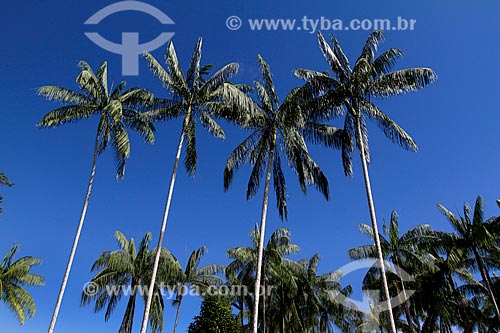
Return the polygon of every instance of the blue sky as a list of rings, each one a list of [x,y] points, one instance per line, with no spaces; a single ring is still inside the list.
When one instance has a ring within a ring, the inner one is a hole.
[[[479,5],[470,1],[368,2],[364,1],[268,2],[232,1],[147,1],[167,14],[176,24],[169,26],[182,66],[186,68],[197,37],[204,37],[203,61],[220,67],[232,61],[240,62],[241,69],[235,81],[249,83],[258,78],[256,56],[260,52],[272,68],[278,93],[282,99],[290,89],[303,83],[293,76],[292,70],[297,67],[326,70],[327,66],[317,46],[316,36],[305,31],[252,31],[246,21],[255,18],[325,18],[341,20],[387,18],[395,21],[398,16],[416,20],[414,31],[388,31],[382,48],[397,47],[406,53],[398,67],[432,67],[440,79],[423,91],[379,102],[380,107],[411,134],[421,148],[418,153],[407,152],[392,144],[373,124],[369,126],[372,161],[370,169],[379,222],[388,219],[393,208],[399,210],[401,231],[421,223],[430,223],[436,229],[449,229],[436,207],[438,202],[455,211],[481,194],[485,197],[487,217],[498,213],[495,203],[500,176],[500,140],[498,132],[499,54],[498,34],[500,3],[489,1]],[[36,89],[44,85],[59,85],[74,88],[78,61],[85,60],[96,68],[104,59],[109,61],[109,81],[122,81],[120,56],[101,50],[83,35],[90,28],[83,25],[87,18],[112,1],[47,1],[5,2],[1,21],[0,64],[1,109],[0,114],[0,167],[17,186],[2,190],[5,211],[0,217],[0,252],[3,256],[14,243],[21,243],[21,254],[41,257],[44,263],[34,271],[46,277],[46,287],[30,290],[37,304],[37,315],[21,328],[4,304],[0,304],[0,333],[35,333],[47,329],[82,205],[90,171],[96,118],[49,130],[34,127],[45,113],[58,106],[35,95]],[[149,147],[134,135],[124,183],[115,180],[113,155],[107,152],[99,158],[95,184],[80,244],[55,332],[112,332],[118,329],[125,303],[118,307],[112,319],[105,325],[103,313],[94,314],[91,307],[79,308],[82,285],[92,277],[90,267],[101,251],[116,249],[113,233],[119,228],[126,236],[138,239],[151,230],[156,242],[180,128],[178,120],[157,125],[157,142]],[[245,188],[250,169],[242,167],[228,193],[223,192],[222,173],[226,158],[246,134],[225,123],[227,139],[222,142],[198,131],[199,163],[197,177],[189,178],[182,167],[176,187],[164,245],[184,264],[192,250],[204,245],[210,249],[203,263],[229,263],[224,254],[227,249],[248,244],[248,232],[259,219],[262,191],[250,202],[245,201]],[[268,220],[268,235],[276,228],[284,226],[292,231],[293,241],[301,246],[300,258],[321,253],[320,273],[335,270],[348,262],[347,249],[368,242],[357,230],[358,223],[369,223],[360,165],[356,154],[354,178],[343,177],[339,152],[311,146],[311,152],[330,180],[331,201],[327,202],[313,189],[303,196],[292,173],[287,173],[289,192],[289,221],[284,223],[279,220],[273,195]],[[109,17],[94,29],[110,40],[120,42],[121,31],[138,31],[143,42],[152,39],[166,28],[144,13],[123,12]],[[369,31],[334,31],[352,61],[357,57]],[[149,87],[160,97],[166,94],[141,59],[139,77],[125,77],[129,86]],[[186,298],[180,321],[181,332],[198,312],[199,299]],[[226,17],[238,15],[244,23],[240,30],[232,31],[226,27]],[[166,307],[165,330],[170,331],[173,325],[174,308]],[[163,47],[152,53],[160,59],[164,51]]]

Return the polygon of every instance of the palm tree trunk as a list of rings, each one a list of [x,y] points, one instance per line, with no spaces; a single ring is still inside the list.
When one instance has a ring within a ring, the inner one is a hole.
[[[183,145],[185,135],[191,112],[191,108],[189,108],[183,123],[182,131],[180,137],[177,151],[174,163],[169,190],[166,203],[159,237],[152,274],[151,280],[148,291],[148,295],[143,317],[141,329],[140,333],[146,333],[147,326],[151,304],[152,302],[154,286],[156,282],[156,278],[161,254],[162,245],[171,203],[178,167]]]
[[[52,333],[54,329],[57,319],[66,287],[69,276],[81,233],[83,226],[91,193],[95,175],[96,165],[98,154],[99,140],[100,130],[98,129],[95,140],[92,168],[84,203],[76,233],[74,239],[72,247],[62,282],[56,303],[50,324],[48,331],[48,333]]]
[[[263,277],[264,275],[263,282],[263,300],[262,305],[263,303],[262,320],[262,332],[265,333],[266,333],[266,280],[265,265],[263,268]]]
[[[179,295],[177,307],[175,321],[174,326],[173,333],[176,333],[180,311],[183,294]]]
[[[365,183],[365,187],[368,203],[372,225],[374,233],[374,238],[378,256],[378,258],[382,275],[383,286],[388,310],[392,333],[397,333],[394,318],[390,301],[391,300],[388,286],[383,257],[379,235],[375,212],[374,204],[371,189],[371,185],[367,166],[365,150],[361,128],[360,119],[357,117],[356,122],[357,136],[362,164]]]
[[[268,202],[269,191],[272,167],[276,142],[276,130],[274,129],[270,150],[267,169],[266,178],[262,208],[261,221],[259,239],[258,253],[257,268],[254,292],[254,296],[253,323],[253,333],[257,333],[258,327],[258,320],[259,298],[260,287],[261,279],[262,265],[264,242],[265,231],[267,214]]]
[[[480,271],[482,277],[485,282],[487,288],[489,293],[490,298],[495,310],[495,312],[497,316],[497,320],[500,320],[500,312],[497,303],[496,298],[494,294],[493,289],[490,282],[491,281],[488,273],[483,263],[482,259],[477,250],[474,246],[473,248],[473,252]]]

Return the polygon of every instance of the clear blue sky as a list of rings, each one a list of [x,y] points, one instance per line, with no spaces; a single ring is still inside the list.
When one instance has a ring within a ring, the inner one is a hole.
[[[291,72],[296,66],[326,71],[327,66],[317,46],[316,36],[305,31],[252,31],[246,22],[251,18],[326,18],[343,20],[385,18],[396,20],[398,16],[416,20],[415,31],[388,31],[382,49],[395,46],[406,53],[399,67],[431,67],[438,73],[439,81],[420,92],[382,101],[378,104],[413,136],[420,147],[419,153],[407,152],[394,145],[373,125],[369,127],[372,153],[371,176],[379,221],[387,219],[393,209],[398,209],[402,231],[419,223],[431,223],[435,229],[448,229],[446,222],[436,209],[436,203],[442,203],[453,210],[460,209],[465,201],[473,202],[477,193],[485,196],[487,216],[499,213],[495,206],[500,181],[499,92],[499,61],[500,47],[498,42],[500,3],[489,1],[480,4],[469,1],[369,2],[363,1],[189,1],[180,2],[147,1],[169,15],[176,23],[167,29],[175,33],[174,40],[182,66],[186,68],[197,36],[204,37],[203,61],[219,67],[236,60],[242,65],[236,81],[249,83],[258,78],[256,56],[260,52],[271,66],[280,98],[301,82]],[[46,287],[30,290],[37,303],[37,315],[21,328],[4,305],[0,304],[0,333],[36,333],[47,329],[81,208],[90,170],[96,118],[48,131],[34,126],[45,113],[57,106],[34,94],[41,85],[60,85],[74,88],[78,61],[82,59],[97,67],[104,59],[109,60],[110,80],[121,81],[121,58],[99,48],[84,36],[86,19],[113,0],[5,2],[2,7],[0,54],[0,94],[2,102],[0,114],[0,167],[17,185],[11,189],[2,188],[5,214],[0,215],[0,253],[2,257],[14,243],[21,243],[21,254],[41,257],[44,263],[33,271],[46,277]],[[79,308],[82,285],[91,278],[90,267],[101,251],[116,249],[113,234],[116,228],[137,239],[152,230],[156,242],[180,127],[177,121],[157,125],[157,140],[153,146],[146,146],[135,135],[124,183],[115,180],[113,156],[108,152],[99,159],[94,189],[80,244],[55,332],[115,332],[122,318],[124,301],[107,325],[103,313],[94,314],[91,307]],[[199,130],[199,166],[196,178],[188,178],[181,167],[164,244],[184,263],[192,250],[205,244],[210,250],[203,263],[226,263],[225,250],[248,244],[248,232],[259,219],[262,191],[250,202],[245,201],[245,187],[249,174],[245,167],[239,172],[230,191],[223,193],[222,173],[227,156],[245,134],[226,124],[227,140],[222,143]],[[302,195],[292,174],[287,173],[289,192],[289,221],[283,224],[278,218],[273,195],[269,215],[269,233],[283,225],[292,231],[294,241],[302,247],[301,258],[321,253],[320,272],[337,269],[348,262],[347,249],[368,242],[357,230],[358,223],[369,223],[360,166],[356,158],[354,179],[343,177],[339,152],[312,146],[311,151],[330,180],[331,201],[326,203],[312,188],[307,196]],[[146,14],[128,12],[108,17],[95,29],[108,39],[119,42],[122,31],[139,31],[144,42],[154,38],[164,27]],[[336,35],[353,61],[358,55],[369,31],[336,31]],[[162,97],[165,93],[141,60],[139,77],[125,77],[130,86],[146,86]],[[184,330],[198,310],[199,299],[187,298],[181,316],[179,329]],[[243,19],[244,26],[235,32],[226,28],[226,17],[237,15]],[[172,330],[174,310],[167,305],[165,317],[165,332]],[[142,315],[142,304],[138,304],[137,315]],[[161,58],[162,48],[152,53]]]

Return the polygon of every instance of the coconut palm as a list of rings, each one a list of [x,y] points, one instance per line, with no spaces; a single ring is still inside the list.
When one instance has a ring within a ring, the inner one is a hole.
[[[1,185],[5,186],[10,187],[14,185],[12,182],[10,182],[6,175],[2,172],[0,172],[0,185]],[[0,204],[1,204],[3,200],[3,196],[1,194],[0,196]],[[0,213],[2,213],[2,208],[0,205]]]
[[[185,152],[185,165],[189,175],[195,175],[197,163],[196,136],[196,122],[200,122],[203,128],[216,137],[224,139],[225,133],[213,117],[221,117],[231,121],[245,121],[245,112],[235,112],[235,110],[249,110],[252,105],[243,90],[227,81],[238,71],[238,63],[231,63],[225,66],[207,79],[208,72],[212,66],[200,66],[201,56],[202,39],[198,38],[186,76],[182,73],[173,43],[168,44],[165,56],[167,66],[165,70],[156,59],[149,53],[145,51],[145,58],[153,74],[158,77],[163,85],[170,93],[172,97],[158,101],[153,110],[149,112],[149,117],[156,121],[161,121],[176,118],[182,118],[183,122],[166,202],[158,242],[158,247],[162,246],[165,231],[177,173],[178,166],[185,138],[187,142]],[[144,315],[141,333],[145,333],[147,325],[147,318],[149,314],[150,299],[148,299]],[[151,284],[155,283],[159,257],[157,257],[154,264]]]
[[[239,284],[250,288],[255,282],[255,273],[257,270],[257,266],[259,251],[260,234],[259,227],[256,225],[250,234],[252,246],[246,246],[231,249],[227,251],[227,256],[232,260],[225,270],[226,275],[229,281],[235,281]],[[267,244],[263,251],[263,258],[262,265],[264,273],[264,281],[270,279],[274,279],[273,275],[276,276],[278,272],[282,272],[284,257],[299,252],[299,247],[291,242],[290,235],[290,231],[284,228],[280,228],[273,232],[269,239]],[[238,295],[243,299],[236,299],[240,311],[239,318],[242,325],[243,324],[245,305],[249,308],[253,308],[255,300],[242,294]],[[262,320],[263,326],[265,326],[265,316]],[[251,319],[256,314],[253,313]]]
[[[414,68],[390,72],[397,60],[402,56],[402,52],[393,48],[386,51],[376,58],[374,54],[383,38],[383,32],[375,31],[369,35],[360,56],[352,68],[336,37],[332,36],[332,46],[329,45],[319,31],[318,38],[320,48],[331,69],[333,76],[328,73],[302,69],[295,69],[296,76],[308,80],[302,91],[310,100],[308,104],[310,120],[305,127],[306,138],[316,142],[320,142],[330,147],[341,145],[344,170],[347,175],[352,174],[351,154],[354,150],[354,138],[361,158],[367,198],[372,225],[374,232],[379,261],[382,268],[382,274],[385,296],[389,299],[389,292],[386,275],[382,264],[383,260],[368,169],[369,158],[368,135],[366,125],[366,117],[376,121],[387,137],[404,148],[411,150],[417,150],[417,145],[409,135],[371,101],[371,97],[387,97],[399,95],[411,91],[419,90],[436,79],[436,75],[430,68]],[[344,133],[339,137],[338,132],[320,122],[344,115]],[[391,309],[388,307],[391,324],[392,332],[397,333]]]
[[[36,312],[36,305],[31,295],[26,291],[25,287],[40,286],[44,286],[44,278],[39,275],[30,273],[32,268],[40,264],[41,259],[27,256],[14,260],[20,245],[15,244],[5,256],[0,264],[0,301],[4,302],[17,317],[20,324],[24,324],[26,319],[34,316]]]
[[[348,304],[344,302],[339,302],[339,295],[341,294],[347,298],[352,292],[352,288],[349,286],[342,288],[340,283],[341,273],[337,271],[328,272],[324,274],[318,275],[318,267],[320,259],[320,254],[315,254],[311,258],[302,260],[298,262],[285,262],[285,266],[293,272],[295,289],[292,293],[286,291],[281,293],[284,297],[281,301],[277,301],[275,305],[286,308],[281,312],[289,314],[287,319],[289,327],[285,328],[285,318],[283,318],[281,332],[289,331],[320,332],[335,332],[334,326],[338,327],[344,332],[354,332],[354,329],[360,319],[354,308],[354,304]],[[280,319],[274,322],[280,322]],[[280,294],[279,289],[277,294]]]
[[[115,238],[119,246],[118,250],[103,252],[92,266],[92,271],[99,271],[88,283],[96,290],[83,290],[81,300],[82,306],[95,302],[94,313],[105,309],[105,321],[108,321],[123,295],[128,295],[128,301],[118,333],[128,333],[132,332],[137,295],[142,296],[145,302],[148,294],[146,291],[150,281],[154,255],[157,251],[152,251],[148,248],[152,238],[151,233],[147,233],[140,242],[138,250],[133,237],[129,241],[121,231],[115,231]],[[173,284],[181,275],[180,267],[176,259],[165,249],[161,250],[161,263],[159,273],[163,282]],[[153,300],[150,321],[153,332],[161,332],[163,328],[163,314],[164,304],[159,288],[163,287],[155,285],[153,291],[155,295]]]
[[[384,223],[383,230],[388,237],[387,240],[383,235],[379,235],[383,256],[394,264],[396,271],[396,285],[398,290],[398,294],[402,294],[400,304],[404,311],[410,332],[415,332],[417,323],[412,316],[407,302],[409,302],[404,281],[401,277],[403,276],[401,269],[414,271],[422,267],[427,267],[432,264],[428,256],[423,255],[422,251],[431,247],[439,237],[440,233],[434,232],[428,224],[422,224],[412,228],[400,236],[399,225],[399,218],[397,212],[393,211],[390,218],[389,227]],[[349,255],[352,260],[356,260],[372,258],[377,259],[377,251],[375,245],[364,245],[349,250]],[[361,224],[359,228],[361,232],[367,235],[373,240],[374,238],[374,232],[373,228],[365,224]]]
[[[456,216],[442,205],[437,206],[449,221],[456,233],[456,237],[454,246],[462,251],[463,259],[467,259],[470,255],[474,260],[474,265],[480,272],[484,285],[488,291],[491,303],[499,321],[500,319],[500,313],[497,300],[488,269],[488,263],[484,261],[488,256],[489,251],[499,245],[498,242],[498,232],[500,224],[500,217],[494,217],[487,220],[484,219],[484,210],[482,197],[478,196],[475,203],[473,212],[468,204],[464,204],[464,217]]]
[[[57,86],[45,86],[38,89],[38,94],[44,96],[48,100],[60,102],[64,105],[47,113],[37,125],[41,127],[55,127],[74,122],[94,116],[100,116],[94,143],[93,161],[88,185],[83,207],[66,268],[48,332],[52,333],[55,326],[81,233],[87,210],[95,175],[97,158],[107,147],[110,142],[117,158],[117,177],[123,178],[125,170],[125,160],[130,156],[130,143],[127,128],[134,130],[149,143],[154,142],[154,128],[151,122],[142,115],[138,110],[141,106],[152,102],[153,98],[152,94],[144,89],[134,88],[127,90],[125,81],[121,82],[115,89],[111,90],[108,85],[107,63],[103,62],[96,75],[87,62],[81,61],[79,65],[81,71],[76,80],[81,92]]]
[[[199,291],[204,290],[210,286],[215,286],[223,284],[222,278],[216,275],[224,272],[224,266],[219,264],[213,264],[199,267],[202,258],[207,252],[207,248],[204,246],[197,250],[193,251],[190,256],[184,271],[178,283],[180,288],[177,292],[176,298],[172,303],[177,308],[173,333],[175,333],[177,328],[181,305],[183,298],[185,285],[189,284],[197,287]]]
[[[319,167],[311,157],[300,131],[303,124],[303,117],[297,97],[297,89],[292,90],[287,96],[282,104],[280,104],[275,90],[270,67],[259,54],[258,59],[261,71],[263,83],[256,81],[255,86],[258,98],[257,112],[253,113],[246,127],[252,132],[231,154],[228,158],[224,172],[224,187],[226,191],[229,187],[235,172],[243,163],[248,162],[253,166],[247,189],[247,199],[252,198],[258,191],[262,176],[264,176],[265,182],[259,234],[259,246],[257,268],[255,284],[255,302],[253,312],[253,333],[257,332],[258,319],[259,291],[261,282],[262,264],[270,182],[272,175],[276,196],[277,207],[280,217],[287,219],[286,190],[286,184],[281,164],[282,154],[297,175],[302,191],[306,194],[306,185],[313,185],[329,200],[328,181]]]
[[[478,286],[472,275],[464,266],[461,252],[451,245],[454,241],[453,235],[442,233],[428,254],[433,260],[432,265],[422,266],[420,270],[413,274],[415,278],[415,292],[412,296],[410,307],[414,316],[418,316],[414,327],[419,332],[426,333],[437,332],[450,333],[454,332],[453,327],[468,327],[471,319],[467,305],[468,301],[466,296],[470,293],[465,291],[466,286]],[[458,283],[466,283],[461,285]]]

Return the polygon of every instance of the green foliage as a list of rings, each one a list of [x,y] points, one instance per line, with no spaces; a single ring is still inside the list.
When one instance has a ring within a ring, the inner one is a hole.
[[[229,79],[235,75],[239,68],[238,63],[229,63],[209,77],[209,73],[213,66],[209,65],[201,66],[202,44],[202,38],[199,38],[195,46],[189,68],[185,76],[181,69],[173,42],[168,43],[165,55],[166,69],[149,52],[145,52],[144,56],[152,72],[169,92],[171,96],[167,98],[157,98],[147,113],[148,118],[154,121],[163,121],[178,118],[183,118],[183,127],[181,133],[181,137],[186,139],[184,164],[189,175],[195,175],[197,164],[196,126],[198,123],[213,136],[225,140],[225,134],[221,126],[216,122],[215,118],[221,118],[239,124],[245,123],[251,105],[250,100],[246,94],[236,86],[230,83]]]
[[[400,95],[412,91],[417,91],[436,80],[437,76],[430,68],[413,68],[391,72],[397,61],[403,55],[401,51],[392,48],[375,58],[375,53],[384,38],[382,31],[374,31],[368,38],[360,55],[352,67],[349,62],[336,38],[332,35],[331,46],[325,39],[322,34],[318,31],[318,41],[322,52],[331,69],[332,75],[327,72],[320,72],[304,69],[295,69],[295,75],[307,81],[298,93],[308,101],[303,107],[308,115],[306,128],[317,130],[305,131],[306,139],[316,143],[321,143],[328,147],[340,147],[342,151],[342,157],[345,175],[352,175],[352,156],[355,141],[358,147],[362,141],[365,148],[364,155],[369,163],[368,133],[366,126],[366,119],[374,120],[389,139],[403,148],[416,151],[418,147],[411,137],[394,121],[375,105],[371,97],[382,98]],[[335,130],[328,125],[321,122],[344,116],[344,126],[342,131]],[[357,133],[356,129],[359,124],[361,128],[361,138]]]
[[[207,248],[204,246],[197,250],[193,251],[190,256],[184,271],[178,282],[183,286],[187,284],[194,286],[199,287],[199,290],[203,291],[210,286],[219,286],[223,284],[223,279],[216,275],[224,272],[224,265],[216,264],[207,265],[202,267],[199,267],[202,258],[207,252]],[[176,332],[177,325],[181,306],[183,298],[183,289],[177,291],[177,296],[172,302],[172,306],[177,306],[177,312],[174,327],[174,333]]]
[[[115,231],[115,237],[120,249],[112,251],[104,251],[92,266],[92,271],[100,271],[91,279],[90,283],[97,288],[96,293],[90,293],[82,292],[81,301],[82,306],[95,302],[94,311],[96,313],[105,309],[105,321],[108,321],[124,294],[120,289],[118,293],[109,293],[107,287],[123,287],[131,290],[121,325],[118,331],[120,333],[132,333],[136,299],[138,295],[145,301],[147,296],[146,289],[150,282],[154,255],[157,250],[149,250],[148,246],[151,241],[151,233],[147,233],[140,242],[138,251],[133,238],[129,240],[119,231]],[[162,249],[160,260],[160,266],[157,282],[166,285],[176,285],[181,273],[179,264],[167,249]],[[164,303],[157,285],[155,285],[150,320],[152,332],[161,332],[163,328],[163,315]],[[138,294],[142,289],[142,295]]]
[[[224,172],[224,189],[228,190],[235,173],[241,165],[248,163],[253,167],[247,186],[247,199],[251,198],[257,193],[262,179],[266,177],[266,168],[271,171],[276,197],[276,203],[280,217],[284,220],[288,218],[286,183],[281,161],[285,160],[297,176],[302,190],[306,194],[308,185],[313,186],[322,193],[325,198],[329,200],[329,190],[328,181],[321,169],[311,157],[301,132],[304,125],[304,116],[301,110],[301,105],[304,101],[294,88],[280,105],[275,89],[270,67],[259,54],[258,61],[261,70],[262,82],[255,81],[256,101],[251,101],[252,106],[248,121],[243,127],[252,132],[239,146],[235,148],[227,160]]]
[[[154,143],[154,125],[139,111],[144,107],[153,103],[153,94],[145,89],[137,88],[125,89],[127,84],[123,80],[113,91],[108,90],[107,62],[103,62],[96,75],[87,62],[81,61],[79,65],[81,71],[76,80],[80,92],[57,86],[45,86],[38,89],[38,94],[44,96],[47,100],[60,102],[63,106],[57,108],[46,114],[37,125],[43,127],[56,127],[71,122],[76,122],[96,115],[100,116],[96,138],[96,153],[102,153],[111,142],[116,157],[117,165],[117,177],[123,178],[125,170],[125,160],[130,156],[130,141],[126,128],[131,129],[136,132],[148,143]]]
[[[223,298],[213,297],[208,297],[202,301],[200,315],[194,317],[194,321],[189,326],[188,333],[242,333],[242,329],[235,320],[231,312],[231,307]]]
[[[27,256],[14,260],[20,245],[15,244],[3,259],[0,265],[0,299],[16,316],[20,324],[24,324],[27,318],[32,318],[36,313],[36,305],[31,295],[26,291],[25,287],[40,286],[44,286],[44,279],[42,276],[30,273],[32,268],[40,264],[41,259]]]
[[[289,257],[299,252],[299,246],[291,242],[291,232],[283,227],[274,231],[264,249],[262,276],[262,286],[271,292],[261,297],[262,301],[259,310],[259,321],[260,329],[272,332],[334,332],[334,327],[340,327],[345,332],[352,332],[360,320],[359,315],[350,307],[338,302],[336,295],[341,294],[348,296],[352,291],[350,286],[342,287],[339,281],[342,273],[334,271],[323,274],[318,274],[319,255],[315,254],[312,258],[295,261]],[[250,291],[255,282],[255,274],[257,263],[257,252],[259,233],[257,227],[250,234],[253,247],[239,247],[228,250],[227,255],[232,261],[226,268],[228,283],[240,286],[246,286]],[[243,327],[246,318],[251,322],[250,310],[253,305],[253,297],[249,295],[232,295],[229,299],[231,303],[238,311],[237,319]]]

